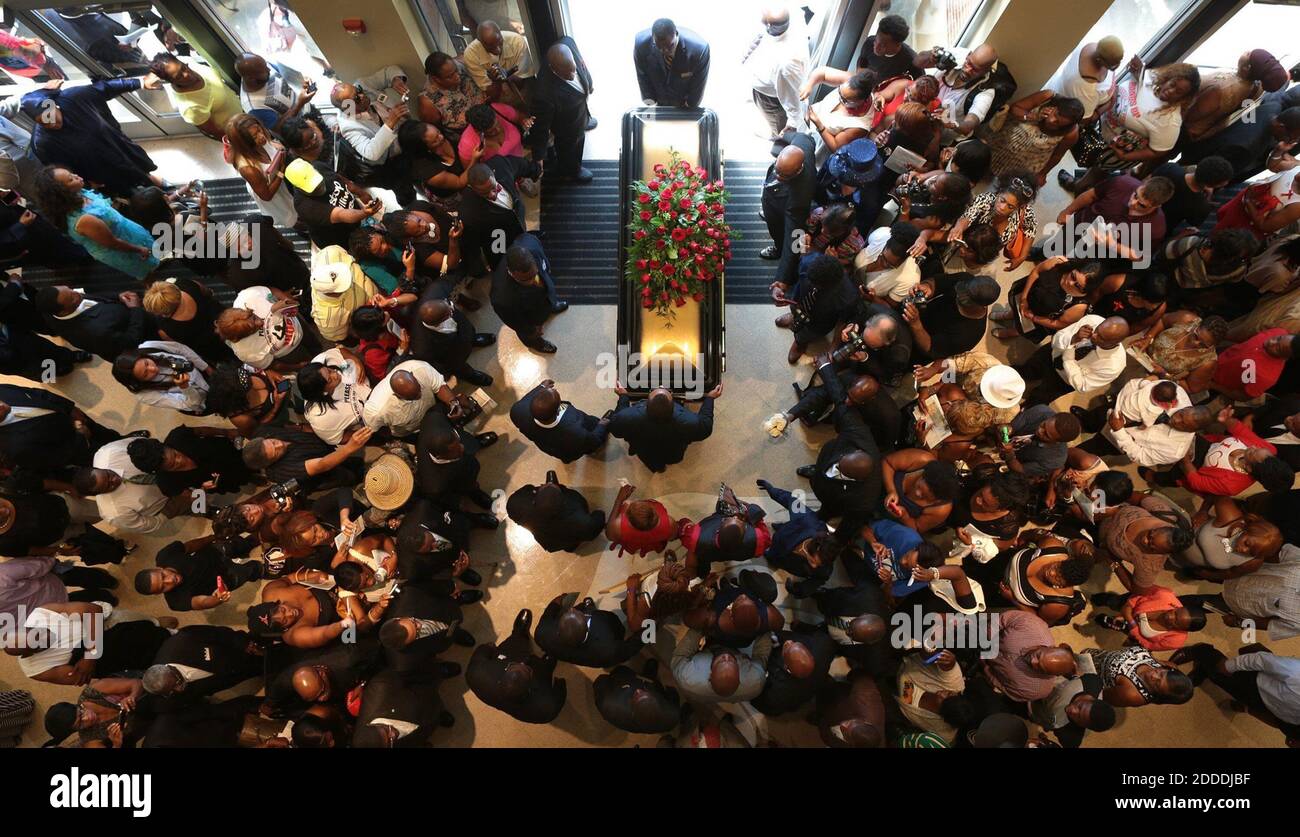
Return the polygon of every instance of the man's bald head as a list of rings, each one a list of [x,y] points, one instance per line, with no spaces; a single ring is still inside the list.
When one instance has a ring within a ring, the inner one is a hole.
[[[1069,676],[1075,672],[1076,665],[1074,656],[1069,649],[1061,647],[1054,647],[1043,650],[1037,657],[1035,667],[1043,673],[1055,676]]]
[[[331,89],[330,98],[331,104],[338,109],[342,107],[343,102],[351,100],[355,98],[357,94],[355,85],[345,82],[339,82]]]
[[[856,481],[864,481],[870,477],[875,468],[875,461],[870,455],[862,451],[854,451],[842,456],[838,463],[840,473]]]
[[[476,38],[488,52],[496,55],[500,54],[503,41],[501,30],[497,22],[488,20],[480,23],[476,31]]]
[[[998,54],[995,48],[991,45],[986,43],[972,50],[968,60],[973,63],[986,70],[992,67],[998,61]]]
[[[810,650],[804,644],[790,640],[782,645],[782,658],[787,671],[797,679],[807,679],[813,675],[815,668],[815,660]]]
[[[420,383],[409,370],[400,370],[393,373],[390,380],[390,384],[393,394],[403,401],[415,401],[421,399],[422,391]]]
[[[762,14],[762,20],[765,25],[784,25],[789,23],[790,19],[790,13],[787,7],[781,6],[771,6],[764,8]]]
[[[265,59],[255,53],[245,52],[235,62],[235,72],[245,81],[254,82],[254,87],[259,80],[263,85],[269,76],[269,69]]]
[[[561,511],[563,504],[563,492],[559,483],[547,482],[539,486],[534,495],[534,503],[536,511],[540,514],[548,516],[557,514]]]
[[[745,521],[735,517],[729,517],[721,523],[717,534],[719,547],[726,551],[737,549],[743,544],[746,528]]]
[[[879,392],[880,388],[879,382],[874,376],[864,375],[856,379],[851,385],[848,391],[848,401],[855,405],[862,405],[874,399]]]
[[[799,147],[792,144],[785,147],[778,155],[775,166],[776,174],[782,179],[792,178],[799,174],[805,163],[805,152]]]
[[[720,651],[715,653],[710,669],[709,683],[712,688],[719,697],[726,697],[735,693],[740,686],[740,672],[739,665],[734,653],[730,651]]]
[[[853,641],[864,644],[873,644],[883,639],[887,631],[887,626],[883,618],[874,614],[864,614],[852,619],[846,632]]]
[[[1093,341],[1099,348],[1111,349],[1117,347],[1129,336],[1130,326],[1126,320],[1120,317],[1109,317],[1095,327],[1093,334]]]
[[[444,300],[426,300],[417,307],[417,316],[423,324],[432,327],[440,324],[453,314],[453,310],[450,304]]]
[[[587,616],[576,608],[570,608],[561,614],[557,623],[557,639],[564,647],[577,648],[586,640],[588,631]]]
[[[633,721],[642,726],[649,726],[655,724],[658,720],[657,703],[653,694],[646,689],[638,688],[633,691],[630,700],[629,707],[632,715]]]
[[[558,392],[553,386],[547,387],[543,385],[539,392],[535,395],[530,404],[530,413],[533,419],[540,422],[549,423],[554,421],[561,403],[561,398]]]
[[[575,58],[567,45],[561,43],[557,43],[547,50],[547,63],[551,70],[556,76],[568,80],[573,79],[576,74],[577,67]]]
[[[654,390],[650,393],[646,409],[647,416],[656,421],[666,421],[673,415],[674,401],[671,391],[662,387]]]
[[[315,702],[328,699],[329,695],[329,682],[316,667],[309,666],[302,666],[295,670],[292,679],[292,685],[297,695],[303,700],[309,702]]]

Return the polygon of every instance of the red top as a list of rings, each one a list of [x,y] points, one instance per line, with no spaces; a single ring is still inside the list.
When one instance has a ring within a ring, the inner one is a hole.
[[[771,541],[771,531],[765,520],[761,520],[756,523],[746,522],[755,529],[755,547],[754,558],[762,557],[766,551]],[[688,523],[682,528],[681,537],[682,545],[690,554],[694,554],[699,540],[701,529],[697,523]]]
[[[670,541],[677,537],[677,523],[671,517],[663,504],[655,500],[641,501],[653,505],[658,521],[651,530],[645,531],[639,530],[627,521],[626,503],[617,518],[618,538],[613,542],[620,547],[620,556],[624,551],[642,556],[664,550]]]
[[[1228,468],[1202,466],[1194,472],[1179,479],[1178,484],[1198,494],[1216,496],[1233,497],[1251,487],[1255,481],[1251,475]],[[1249,447],[1266,449],[1270,454],[1276,455],[1277,451],[1276,447],[1259,437],[1243,422],[1234,419],[1227,426],[1230,435],[1238,439]],[[1206,435],[1206,439],[1213,443],[1227,437]]]
[[[1262,395],[1278,381],[1286,364],[1286,359],[1269,356],[1264,349],[1264,344],[1273,337],[1290,334],[1285,328],[1274,328],[1266,330],[1246,341],[1231,347],[1220,353],[1213,381],[1220,387],[1233,390],[1239,387],[1252,398]]]
[[[1159,586],[1150,587],[1145,593],[1133,593],[1128,600],[1135,617],[1143,613],[1151,613],[1178,609],[1183,606],[1181,602],[1170,589]],[[1174,630],[1163,632],[1153,639],[1143,636],[1140,627],[1136,625],[1130,630],[1130,636],[1142,646],[1153,651],[1178,649],[1184,646],[1188,636],[1187,632]]]
[[[377,339],[369,340],[363,339],[359,341],[357,354],[363,361],[368,379],[372,385],[377,383],[387,375],[389,363],[396,354],[399,344],[399,338],[386,328]]]

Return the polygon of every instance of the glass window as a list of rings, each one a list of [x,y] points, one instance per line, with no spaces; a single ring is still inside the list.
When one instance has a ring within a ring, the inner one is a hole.
[[[1185,59],[1203,68],[1236,69],[1241,54],[1256,49],[1264,49],[1270,52],[1288,69],[1300,61],[1300,48],[1296,41],[1296,33],[1300,31],[1300,6],[1252,2],[1239,10]]]
[[[241,48],[261,56],[269,62],[282,64],[296,71],[304,77],[316,80],[318,89],[313,103],[319,106],[328,105],[331,84],[321,83],[321,76],[332,77],[332,68],[286,0],[247,0],[238,3],[227,0],[207,0],[207,9],[234,37]]]
[[[0,96],[20,95],[53,79],[64,79],[68,85],[89,84],[90,78],[80,67],[62,55],[19,19],[11,31],[16,38],[32,41],[40,41],[43,45],[43,60],[33,54],[30,61],[21,62],[30,66],[9,68],[13,71],[0,73]],[[139,117],[114,98],[109,103],[110,112],[122,124],[140,122]],[[32,65],[39,64],[39,70]]]
[[[533,37],[526,7],[518,0],[418,0],[414,4],[434,38],[437,48],[455,54],[461,53],[467,45],[475,39],[475,30],[480,23],[488,20],[495,22],[504,30],[513,31],[529,38],[529,43],[536,59],[538,47]],[[445,42],[450,35],[450,43]]]
[[[878,4],[877,16],[871,28],[873,33],[881,17],[888,15],[899,15],[907,21],[911,29],[908,44],[919,52],[938,46],[950,47],[958,45],[962,34],[986,0],[892,0]]]
[[[1116,0],[1093,26],[1071,53],[1062,60],[1057,72],[1082,45],[1096,41],[1109,35],[1119,37],[1124,45],[1127,57],[1138,55],[1169,21],[1180,16],[1195,0]]]

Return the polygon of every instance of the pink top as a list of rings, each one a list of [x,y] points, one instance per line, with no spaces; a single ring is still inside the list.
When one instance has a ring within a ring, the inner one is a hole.
[[[1170,589],[1159,586],[1153,586],[1143,593],[1134,593],[1129,597],[1128,602],[1132,609],[1135,617],[1145,613],[1151,613],[1178,609],[1182,607],[1182,603]],[[1143,636],[1140,626],[1135,625],[1130,632],[1130,636],[1143,647],[1153,651],[1178,649],[1184,646],[1188,636],[1187,632],[1173,630],[1164,632],[1153,638]]]
[[[495,103],[489,105],[497,112],[504,131],[502,142],[499,148],[485,148],[480,163],[499,155],[510,156],[523,156],[522,134],[515,123],[519,118],[518,110],[507,105]],[[480,141],[479,132],[471,125],[467,125],[458,144],[458,154],[463,163],[467,165]]]

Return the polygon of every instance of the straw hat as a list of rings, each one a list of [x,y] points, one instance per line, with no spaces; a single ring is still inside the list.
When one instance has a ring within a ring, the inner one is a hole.
[[[403,506],[412,496],[414,485],[414,477],[411,466],[405,458],[393,453],[385,453],[376,459],[370,466],[365,475],[364,488],[367,500],[374,508],[386,511],[393,511]]]

